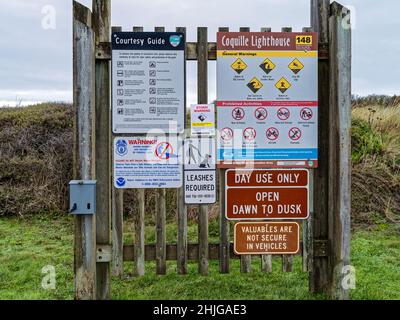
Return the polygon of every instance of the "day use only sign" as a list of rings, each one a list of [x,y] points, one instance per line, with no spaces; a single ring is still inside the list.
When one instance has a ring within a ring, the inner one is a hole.
[[[219,167],[230,168],[247,165],[258,167],[316,167],[318,163],[317,121],[318,117],[318,42],[316,33],[263,33],[219,32],[217,36],[217,104],[219,139],[218,155]]]
[[[309,179],[308,170],[302,169],[262,169],[256,170],[236,169],[238,170],[231,169],[226,171],[226,199],[225,207],[227,219],[232,220],[296,219],[307,219],[309,215]]]
[[[185,89],[185,41],[183,33],[160,32],[118,32],[112,34],[112,79],[113,133],[146,133],[155,128],[165,133],[180,133],[184,131]]]
[[[116,137],[114,140],[114,184],[116,188],[178,188],[182,186],[182,142],[178,140],[177,136],[171,136],[167,138],[162,136],[155,136],[153,137]]]

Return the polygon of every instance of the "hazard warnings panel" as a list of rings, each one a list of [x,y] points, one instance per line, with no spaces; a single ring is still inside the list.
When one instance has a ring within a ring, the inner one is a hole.
[[[318,50],[317,33],[219,32],[217,36],[217,156],[217,166],[221,168],[238,168],[250,165],[257,168],[316,168],[318,164]]]
[[[114,186],[121,189],[138,188],[181,188],[183,181],[183,171],[182,165],[183,161],[182,152],[182,141],[178,140],[177,136],[172,135],[167,137],[160,136],[148,137],[116,137],[114,140],[113,172]]]
[[[239,222],[235,224],[234,231],[234,253],[240,255],[244,254],[249,255],[261,255],[266,254],[270,255],[285,254],[298,254],[300,247],[300,225],[296,222]]]
[[[309,177],[308,170],[304,169],[257,169],[253,170],[241,169],[230,169],[226,171],[226,184],[225,213],[228,220],[261,220],[276,219],[280,220],[291,219],[307,219],[309,215]]]

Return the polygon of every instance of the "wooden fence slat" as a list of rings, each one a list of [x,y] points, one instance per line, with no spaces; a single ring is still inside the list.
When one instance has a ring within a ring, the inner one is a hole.
[[[320,59],[318,63],[318,94],[319,98],[318,105],[319,110],[318,115],[318,168],[314,170],[314,190],[313,194],[314,210],[312,221],[313,243],[317,240],[328,240],[328,177],[329,155],[329,129],[330,124],[329,113],[330,112],[329,97],[330,78],[329,73],[329,61]],[[319,40],[319,47],[326,45],[329,41],[328,36],[328,23],[330,8],[330,0],[311,0],[311,27],[314,32],[318,32]],[[317,257],[314,249],[312,261],[312,267],[310,271],[310,275],[309,288],[311,292],[316,293],[326,292],[329,283],[328,278],[329,271],[327,257]]]
[[[96,122],[95,123],[96,141],[95,162],[97,186],[96,213],[96,245],[105,246],[111,245],[111,177],[110,173],[111,169],[111,163],[110,142],[111,132],[110,87],[110,72],[109,61],[105,60],[96,60],[95,97],[96,110],[95,115]],[[110,36],[111,0],[93,0],[92,4],[93,12],[93,28],[96,38],[96,45],[105,42],[110,42]],[[97,299],[108,299],[110,295],[110,262],[96,262],[97,294]]]
[[[350,265],[350,233],[351,191],[351,28],[343,23],[350,13],[346,8],[334,1],[331,6],[331,16],[329,20],[330,82],[330,135],[329,170],[329,240],[330,246],[329,258],[331,271],[330,297],[334,299],[349,299],[349,288],[345,288],[342,284],[343,276],[343,268]]]
[[[218,169],[219,189],[219,197],[220,215],[219,228],[220,234],[219,261],[220,269],[220,273],[225,274],[230,272],[230,252],[231,248],[230,243],[230,222],[226,219],[225,212],[225,190],[226,176],[225,178],[226,169]],[[220,27],[219,30],[221,32],[229,32],[229,27]]]
[[[124,208],[123,201],[123,189],[118,189],[112,186],[112,238],[112,275],[121,277],[123,274],[123,212]],[[112,32],[122,32],[122,27],[118,26],[111,27]],[[110,139],[110,150],[112,157],[114,156],[113,149],[113,139]]]
[[[198,55],[197,66],[197,77],[198,81],[197,84],[198,104],[208,104],[208,34],[208,29],[205,27],[197,27],[197,51]],[[198,222],[199,259],[199,263],[198,270],[201,275],[208,275],[208,225],[208,205],[199,205]]]
[[[91,27],[91,13],[89,9],[74,1],[73,6],[73,79],[74,109],[75,113],[74,120],[74,163],[73,167],[74,175],[74,179],[92,179],[94,176],[94,152],[93,148],[95,139],[93,122],[94,112],[94,84],[95,66],[94,54],[95,48],[93,31]],[[75,299],[80,300],[96,299],[96,257],[95,216],[91,215],[75,215],[74,248],[74,272],[75,276],[74,281]]]
[[[186,274],[187,272],[187,237],[187,207],[184,201],[184,192],[183,187],[178,189],[177,202],[177,218],[178,222],[177,239],[177,250],[178,252],[177,257],[177,270],[178,274]],[[175,32],[181,32],[186,35],[186,27],[177,27]],[[185,63],[185,78],[186,76],[186,61]],[[186,93],[184,105],[186,106]],[[185,93],[186,91],[186,79],[185,81]]]
[[[165,205],[166,197],[166,189],[156,189],[156,248],[157,246],[156,273],[162,275],[166,274],[166,212],[166,203]],[[156,32],[165,32],[165,27],[155,27],[154,30]]]

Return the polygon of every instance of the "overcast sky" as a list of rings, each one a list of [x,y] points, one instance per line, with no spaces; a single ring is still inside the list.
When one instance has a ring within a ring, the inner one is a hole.
[[[72,101],[72,0],[0,0],[0,105],[13,104],[17,101],[21,101],[25,104],[34,101]],[[196,41],[196,26],[209,26],[209,40],[214,41],[218,26],[227,26],[236,32],[240,26],[249,26],[254,31],[264,27],[272,27],[272,31],[279,31],[284,26],[292,26],[294,31],[300,31],[303,26],[309,26],[309,0],[156,0],[150,1],[128,0],[112,0],[112,24],[122,26],[124,31],[129,31],[134,26],[144,26],[145,31],[152,31],[154,26],[165,26],[167,31],[172,31],[177,26],[187,26],[188,41]],[[400,0],[344,0],[343,4],[350,6],[353,11],[354,24],[353,45],[353,93],[361,95],[374,94],[400,94],[399,60],[400,56]],[[190,62],[188,69],[188,103],[196,102],[196,70],[195,63]],[[215,63],[210,62],[209,79],[210,102],[215,98]],[[48,18],[54,8],[55,24]],[[91,7],[91,0],[81,0],[83,4]]]

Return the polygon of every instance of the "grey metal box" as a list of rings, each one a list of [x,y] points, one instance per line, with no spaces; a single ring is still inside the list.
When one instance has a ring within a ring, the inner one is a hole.
[[[96,180],[73,180],[69,182],[70,190],[70,204],[69,213],[79,215],[84,214],[95,214],[96,210]]]

